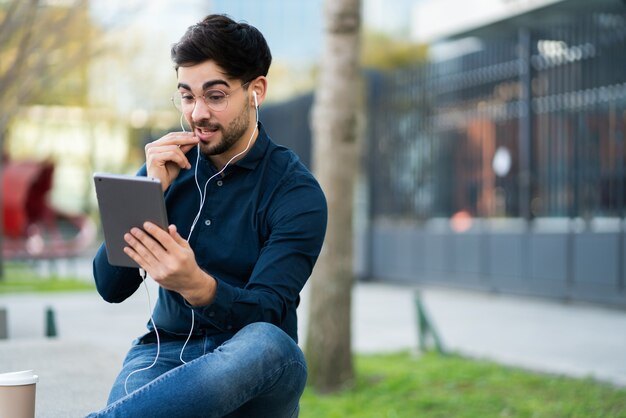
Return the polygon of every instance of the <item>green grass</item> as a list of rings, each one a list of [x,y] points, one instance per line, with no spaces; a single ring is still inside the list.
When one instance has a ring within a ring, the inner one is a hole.
[[[63,277],[52,275],[43,277],[38,275],[35,271],[26,264],[16,263],[12,262],[4,264],[4,277],[0,281],[0,294],[17,293],[82,291],[95,289],[94,283],[83,279],[68,277]]]
[[[402,418],[478,418],[501,417],[563,418],[626,417],[626,389],[620,389],[588,379],[574,379],[534,373],[497,365],[489,362],[470,360],[455,356],[442,356],[432,352],[418,357],[407,353],[401,354],[357,356],[355,362],[357,377],[353,388],[334,395],[318,395],[309,386],[305,391],[301,403],[301,418]]]

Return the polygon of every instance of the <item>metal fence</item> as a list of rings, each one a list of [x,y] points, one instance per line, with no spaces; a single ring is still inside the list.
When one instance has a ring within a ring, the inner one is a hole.
[[[361,278],[474,288],[486,291],[529,294],[568,300],[581,300],[626,307],[626,146],[626,14],[591,13],[567,16],[562,25],[542,25],[541,29],[521,28],[512,33],[504,31],[475,41],[475,50],[453,59],[387,73],[367,72],[367,123],[365,151],[366,221],[357,224],[355,271]],[[311,95],[268,110],[262,119],[277,142],[297,147],[307,163],[310,153],[309,111]]]
[[[540,295],[569,300],[582,300],[626,307],[626,237],[625,233],[626,185],[624,137],[626,122],[626,14],[589,13],[582,15],[568,15],[563,24],[539,29],[522,28],[510,36],[501,31],[496,38],[479,38],[476,50],[457,58],[369,78],[368,178],[370,215],[360,270],[377,279],[471,287],[491,291]]]
[[[449,217],[462,210],[480,218],[503,217],[622,217],[624,213],[624,135],[626,121],[626,15],[592,14],[577,17],[566,26],[533,31],[522,29],[511,38],[479,39],[479,50],[458,58],[371,78],[369,102],[370,106],[369,147],[377,151],[370,162],[374,216],[413,219],[427,219],[440,216]]]

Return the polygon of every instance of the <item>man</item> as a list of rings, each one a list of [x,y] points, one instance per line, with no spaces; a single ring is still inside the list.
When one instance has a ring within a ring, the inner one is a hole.
[[[312,270],[321,248],[326,226],[326,202],[318,183],[291,151],[272,142],[258,120],[258,107],[266,98],[271,53],[262,34],[256,28],[221,15],[211,15],[189,29],[171,51],[179,85],[173,99],[192,132],[172,132],[146,146],[146,165],[138,172],[161,180],[170,224],[168,232],[148,223],[125,234],[126,252],[159,286],[159,297],[146,333],[134,342],[110,394],[107,407],[92,416],[201,417],[295,417],[306,380],[306,364],[297,343],[297,309],[300,292]],[[109,302],[123,302],[142,284],[141,270],[108,265],[105,246],[101,246],[94,260],[94,276],[100,295]]]

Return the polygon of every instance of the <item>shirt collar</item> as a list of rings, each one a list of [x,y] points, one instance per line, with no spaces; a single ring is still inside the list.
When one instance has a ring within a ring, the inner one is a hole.
[[[251,170],[255,169],[256,167],[262,159],[269,145],[270,140],[261,122],[258,122],[258,134],[257,138],[255,142],[251,148],[243,158],[232,165],[237,166]]]
[[[231,171],[231,167],[239,167],[250,170],[254,170],[262,159],[265,154],[270,142],[270,140],[261,122],[258,122],[258,135],[256,140],[250,149],[242,159],[232,164],[225,170],[225,174]],[[201,164],[206,167],[211,171],[217,171],[213,165],[205,155],[201,153],[200,158]],[[196,151],[197,153],[197,146]]]

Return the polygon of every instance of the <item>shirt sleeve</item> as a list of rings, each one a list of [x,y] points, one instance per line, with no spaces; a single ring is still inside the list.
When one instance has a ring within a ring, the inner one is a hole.
[[[265,242],[248,283],[242,288],[230,285],[216,276],[217,288],[215,298],[210,305],[194,308],[195,312],[204,320],[221,330],[234,332],[253,322],[268,322],[281,326],[291,307],[295,311],[299,298],[299,294],[309,277],[320,252],[325,234],[327,221],[327,207],[324,195],[318,184],[312,178],[305,181],[293,181],[284,186],[279,198],[275,200],[268,214],[270,229],[269,239]]]
[[[97,290],[103,299],[108,302],[117,303],[122,302],[134,293],[140,285],[142,281],[138,268],[118,267],[110,265],[108,262],[105,244],[103,243],[98,250],[93,261],[93,274]]]

